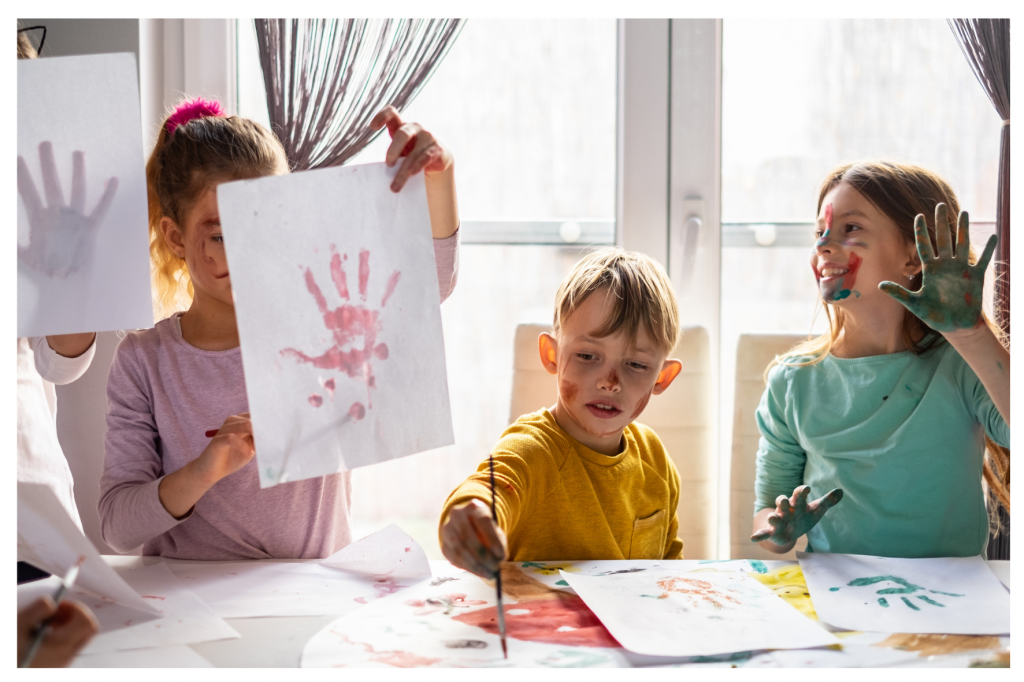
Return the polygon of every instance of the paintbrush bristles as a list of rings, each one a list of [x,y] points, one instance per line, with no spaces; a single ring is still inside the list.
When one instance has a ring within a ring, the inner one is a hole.
[[[497,601],[497,611],[499,631],[504,658],[508,659],[506,636],[506,628],[504,615],[501,576],[501,567],[500,563],[495,574],[496,581]],[[489,465],[491,496],[491,504],[492,518],[496,525],[498,520],[496,513],[495,495],[494,472],[493,453],[489,457]]]

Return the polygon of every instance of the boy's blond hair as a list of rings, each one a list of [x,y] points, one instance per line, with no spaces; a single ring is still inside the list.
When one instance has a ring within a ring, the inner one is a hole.
[[[641,325],[660,350],[670,353],[676,345],[679,334],[678,304],[668,275],[660,264],[644,254],[611,247],[598,250],[584,257],[575,265],[562,282],[556,295],[553,332],[557,336],[564,321],[595,292],[606,289],[612,294],[613,308],[605,324],[593,334],[600,338],[612,335],[621,330],[626,332],[630,345],[634,345]]]

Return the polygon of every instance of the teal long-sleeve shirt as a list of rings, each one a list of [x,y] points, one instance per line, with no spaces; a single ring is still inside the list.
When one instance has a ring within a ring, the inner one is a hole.
[[[982,552],[988,540],[988,520],[981,481],[986,433],[994,442],[1009,448],[1010,432],[980,380],[955,349],[946,342],[920,356],[907,352],[845,360],[829,355],[817,364],[805,366],[779,365],[772,368],[756,416],[760,434],[755,485],[755,512],[772,506],[779,494],[791,495],[798,485],[810,485],[812,500],[839,486],[845,495],[808,534],[808,551],[903,557],[969,556]]]

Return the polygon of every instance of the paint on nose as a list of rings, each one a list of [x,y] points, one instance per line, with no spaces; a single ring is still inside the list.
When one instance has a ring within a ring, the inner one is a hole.
[[[618,385],[619,381],[616,370],[613,368],[610,372],[607,378],[608,383],[612,385]]]

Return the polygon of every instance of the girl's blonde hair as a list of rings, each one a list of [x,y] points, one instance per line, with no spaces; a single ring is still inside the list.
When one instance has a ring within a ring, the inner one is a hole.
[[[625,331],[630,344],[635,344],[640,326],[663,352],[671,353],[678,340],[680,327],[677,301],[668,276],[661,265],[646,255],[610,247],[597,250],[581,259],[564,278],[556,294],[553,330],[557,336],[563,323],[592,293],[607,288],[612,296],[613,307],[608,320],[595,334],[599,338],[612,335],[621,330]]]
[[[914,221],[918,214],[924,215],[932,244],[936,249],[935,205],[945,203],[950,216],[958,216],[960,209],[958,201],[949,185],[938,175],[919,166],[889,161],[872,161],[838,166],[827,174],[820,188],[817,207],[819,214],[825,196],[843,181],[859,192],[898,227],[901,238],[908,244],[915,244]],[[777,364],[804,366],[817,364],[827,356],[843,332],[845,318],[842,308],[821,299],[829,325],[829,332],[802,342],[772,361],[766,372]],[[982,474],[990,495],[1009,512],[1010,508],[1010,473],[1009,450],[998,445],[985,436],[987,455]],[[913,354],[919,355],[946,342],[942,335],[934,331],[909,310],[903,310],[902,335],[907,347]],[[984,321],[1005,347],[1006,343],[1002,330],[982,312]],[[910,280],[908,289],[919,291],[923,278],[919,273]],[[969,263],[976,264],[977,256],[972,245],[968,257]]]
[[[160,226],[162,218],[169,217],[184,232],[187,217],[194,204],[212,184],[226,181],[266,176],[287,171],[288,164],[284,149],[276,137],[257,123],[241,117],[208,115],[172,127],[173,132],[168,132],[168,121],[176,114],[172,113],[162,124],[153,150],[146,165],[151,264],[154,287],[154,311],[158,319],[162,319],[189,305],[194,294],[186,263],[167,244]]]

